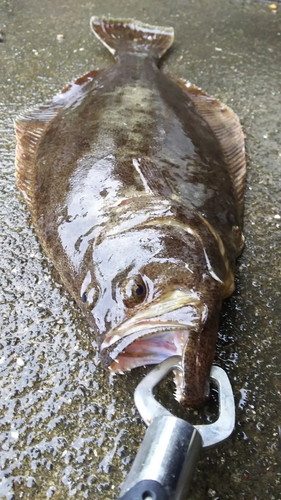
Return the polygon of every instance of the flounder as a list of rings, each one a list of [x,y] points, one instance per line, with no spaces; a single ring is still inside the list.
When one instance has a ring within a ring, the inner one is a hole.
[[[234,266],[243,246],[242,221],[246,168],[243,133],[237,117],[228,107],[190,83],[164,74],[158,68],[158,61],[173,43],[174,33],[172,28],[153,26],[132,20],[117,20],[91,17],[91,29],[116,58],[116,64],[106,69],[91,71],[67,87],[47,105],[18,116],[15,125],[17,139],[16,160],[16,176],[18,186],[29,206],[40,242],[93,329],[99,344],[102,363],[118,374],[142,365],[155,364],[175,354],[182,356],[183,374],[175,374],[175,398],[188,405],[199,405],[208,395],[209,372],[214,358],[220,312],[223,299],[231,294],[234,288]]]

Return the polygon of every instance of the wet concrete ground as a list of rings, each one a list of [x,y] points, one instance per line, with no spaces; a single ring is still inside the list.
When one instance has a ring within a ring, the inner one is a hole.
[[[0,212],[1,216],[0,271],[1,408],[0,499],[84,499],[116,499],[145,430],[133,403],[133,391],[144,370],[139,370],[111,382],[99,364],[92,333],[41,250],[31,224],[28,212],[15,187],[13,119],[19,111],[43,103],[76,77],[94,68],[112,65],[112,57],[89,32],[90,15],[110,14],[115,17],[133,17],[147,22],[175,26],[175,46],[164,60],[163,70],[188,79],[233,108],[240,117],[245,132],[248,158],[248,178],[245,208],[245,226],[246,246],[237,266],[237,290],[224,306],[218,344],[216,363],[225,369],[232,383],[236,404],[236,429],[231,438],[220,447],[202,453],[190,495],[191,500],[220,499],[281,499],[281,445],[278,428],[281,424],[281,347],[280,334],[281,204],[280,200],[281,178],[280,104],[281,18],[267,3],[213,0],[136,1],[130,0],[64,1],[2,0],[0,4],[0,26],[2,41],[0,45]],[[172,399],[168,404],[177,411]]]

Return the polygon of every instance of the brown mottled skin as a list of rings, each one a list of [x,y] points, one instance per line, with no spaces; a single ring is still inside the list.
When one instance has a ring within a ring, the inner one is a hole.
[[[107,333],[156,301],[161,303],[162,297],[174,290],[191,291],[198,299],[198,304],[175,308],[175,312],[163,313],[176,320],[186,314],[194,319],[182,354],[184,371],[183,400],[187,405],[195,405],[205,400],[210,368],[214,357],[220,310],[223,298],[233,291],[233,268],[241,247],[242,211],[226,157],[217,134],[197,108],[184,85],[163,74],[156,65],[162,52],[146,48],[134,50],[124,43],[117,52],[115,65],[107,69],[90,72],[70,86],[48,106],[16,120],[18,141],[17,158],[17,178],[19,187],[27,197],[41,244],[54,263],[63,281],[83,311],[101,344]],[[128,277],[145,287],[144,297],[127,290]],[[115,344],[102,349],[101,358],[105,365],[110,365]],[[35,146],[31,145],[30,136],[40,128],[40,136]],[[194,95],[206,96],[193,86]],[[224,253],[219,248],[219,237],[224,247]],[[235,148],[230,139],[230,153]],[[114,30],[114,21],[107,32]]]

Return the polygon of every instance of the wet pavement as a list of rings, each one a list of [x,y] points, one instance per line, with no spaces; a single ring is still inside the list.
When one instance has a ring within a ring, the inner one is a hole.
[[[240,117],[245,132],[248,161],[248,176],[245,206],[245,227],[246,245],[237,267],[236,293],[224,304],[218,343],[216,363],[226,370],[233,386],[236,404],[236,429],[231,438],[220,447],[202,453],[189,498],[193,500],[260,499],[280,500],[281,482],[281,440],[277,429],[281,424],[281,320],[281,204],[280,73],[281,15],[267,3],[217,0],[193,1],[94,1],[47,2],[6,0],[0,3],[0,248],[0,336],[1,410],[0,499],[116,499],[122,482],[128,471],[145,430],[133,403],[134,388],[145,372],[141,369],[112,381],[99,365],[93,334],[39,246],[26,208],[15,187],[13,118],[22,110],[45,102],[70,81],[94,68],[107,66],[113,63],[110,53],[90,34],[89,16],[103,14],[115,17],[136,18],[150,23],[175,26],[175,46],[165,58],[162,68],[173,75],[186,78],[232,107]],[[165,400],[172,386],[167,382],[160,397]],[[170,397],[167,405],[175,411],[181,412]],[[194,414],[189,418],[203,420],[203,416]]]

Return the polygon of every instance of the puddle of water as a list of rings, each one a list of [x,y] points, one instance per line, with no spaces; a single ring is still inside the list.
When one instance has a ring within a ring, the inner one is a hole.
[[[279,439],[281,384],[280,323],[281,215],[280,192],[281,187],[280,100],[280,64],[281,20],[279,10],[275,14],[266,3],[210,0],[205,1],[143,2],[108,1],[59,3],[52,0],[48,2],[17,2],[10,0],[0,4],[0,65],[1,77],[0,100],[0,202],[1,224],[0,265],[1,285],[0,294],[1,446],[0,497],[10,499],[117,498],[120,485],[128,471],[145,430],[133,405],[133,390],[143,372],[136,371],[111,383],[99,364],[92,333],[42,252],[33,231],[27,210],[19,196],[14,184],[14,146],[13,119],[20,110],[43,103],[71,80],[95,67],[107,66],[113,62],[110,56],[89,32],[90,15],[109,14],[116,17],[134,17],[148,22],[175,26],[176,44],[164,60],[163,69],[176,76],[185,77],[232,107],[240,117],[245,131],[248,157],[248,183],[245,208],[245,248],[237,269],[237,290],[224,306],[218,344],[217,362],[226,370],[232,383],[236,400],[237,424],[233,435],[222,447],[202,453],[190,496],[191,500],[214,499],[278,499],[280,495],[281,452]]]

